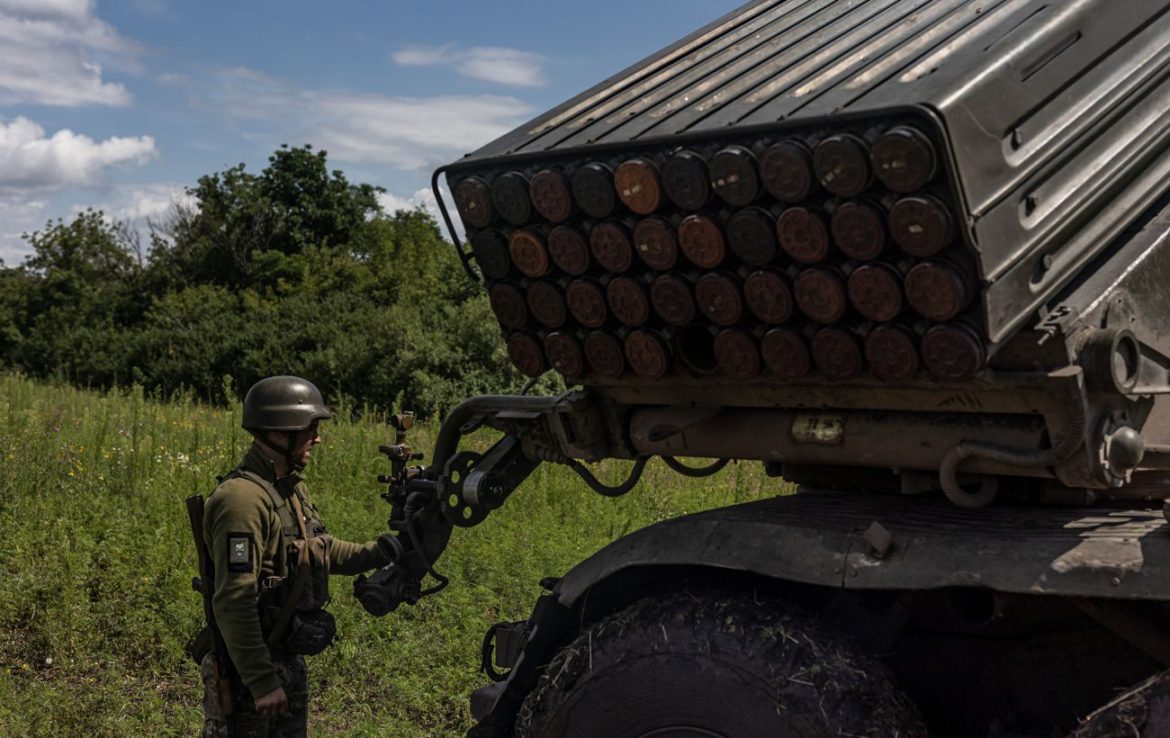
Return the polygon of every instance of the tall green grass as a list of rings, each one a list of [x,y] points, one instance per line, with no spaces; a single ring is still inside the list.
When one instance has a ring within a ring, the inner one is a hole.
[[[218,410],[190,401],[157,403],[135,391],[105,395],[0,374],[0,416],[6,432],[0,447],[0,736],[196,734],[201,721],[196,668],[183,657],[183,644],[202,622],[201,602],[190,586],[196,561],[182,500],[213,489],[216,475],[232,468],[251,440],[239,427],[239,410]],[[618,536],[668,517],[776,493],[778,485],[754,465],[734,465],[708,480],[685,480],[655,462],[634,491],[619,500],[595,496],[567,469],[543,464],[505,505],[475,529],[457,530],[437,568],[453,580],[447,591],[378,620],[365,613],[352,597],[348,580],[333,578],[334,611],[340,627],[335,646],[311,661],[311,732],[318,735],[461,736],[471,724],[466,695],[487,680],[477,669],[482,634],[494,621],[525,618],[538,594],[540,577],[558,575]],[[333,534],[362,541],[384,530],[389,508],[378,496],[377,475],[389,469],[376,447],[392,439],[392,430],[373,416],[351,422],[345,409],[328,425],[307,475],[314,498]],[[412,433],[415,448],[429,451],[436,427],[425,425]],[[601,470],[616,479],[621,467]]]

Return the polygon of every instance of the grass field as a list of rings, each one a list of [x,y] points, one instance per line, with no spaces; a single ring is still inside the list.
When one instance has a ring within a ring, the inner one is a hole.
[[[226,411],[188,402],[156,403],[137,393],[97,394],[0,374],[0,414],[7,432],[0,454],[0,736],[119,735],[196,735],[201,721],[195,666],[184,659],[183,645],[202,619],[201,602],[190,586],[196,563],[183,505],[184,497],[213,489],[215,476],[232,468],[251,440],[239,427],[238,410]],[[313,735],[461,736],[471,724],[466,695],[487,680],[478,670],[480,641],[490,623],[527,617],[543,576],[558,575],[623,533],[672,516],[775,494],[779,483],[764,476],[758,465],[736,464],[707,480],[685,480],[654,461],[636,490],[617,500],[594,495],[567,469],[542,465],[501,510],[475,529],[458,530],[437,568],[453,580],[447,591],[378,620],[366,614],[353,599],[347,579],[333,578],[334,611],[340,634],[333,648],[310,660]],[[376,475],[389,469],[376,447],[392,439],[390,428],[367,414],[365,420],[328,423],[307,475],[315,501],[335,536],[362,541],[384,530],[389,508],[379,497]],[[422,425],[411,439],[417,449],[429,451],[435,426]],[[623,469],[601,469],[616,479]]]

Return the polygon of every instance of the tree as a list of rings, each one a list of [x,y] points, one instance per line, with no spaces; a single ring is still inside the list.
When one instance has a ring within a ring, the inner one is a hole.
[[[196,284],[216,284],[236,289],[251,288],[266,291],[289,291],[306,271],[305,252],[314,249],[329,251],[348,248],[351,243],[360,240],[372,217],[381,212],[376,196],[379,189],[367,184],[351,185],[340,171],[327,171],[325,151],[313,151],[310,146],[291,148],[284,145],[269,158],[269,164],[259,175],[251,174],[242,163],[221,173],[203,176],[187,192],[198,202],[195,208],[177,208],[164,231],[155,236],[148,268],[156,293]]]
[[[129,376],[126,330],[140,318],[144,302],[138,287],[140,268],[127,237],[131,231],[108,219],[100,210],[86,210],[67,223],[62,220],[47,223],[45,230],[24,235],[35,252],[22,266],[13,284],[20,290],[21,318],[15,332],[20,336],[12,351],[15,360],[27,370],[38,375],[62,374],[81,382],[108,386]]]

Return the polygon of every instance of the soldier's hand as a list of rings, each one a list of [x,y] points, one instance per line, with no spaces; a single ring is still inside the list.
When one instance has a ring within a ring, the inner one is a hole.
[[[283,687],[277,687],[275,690],[257,699],[255,703],[256,711],[262,715],[272,715],[283,714],[288,711],[288,699]]]

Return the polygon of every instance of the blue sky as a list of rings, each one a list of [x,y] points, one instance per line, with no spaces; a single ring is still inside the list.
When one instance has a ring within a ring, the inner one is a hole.
[[[279,144],[310,144],[328,150],[332,167],[343,169],[350,180],[384,186],[386,207],[428,206],[430,170],[479,146],[741,4],[736,0],[591,0],[587,2],[512,0],[480,3],[433,0],[422,2],[355,0],[252,0],[188,2],[177,0],[0,0],[0,258],[11,267],[29,253],[20,233],[42,228],[49,219],[69,218],[84,207],[99,207],[115,218],[136,221],[160,217],[198,177],[241,163],[258,172]]]

